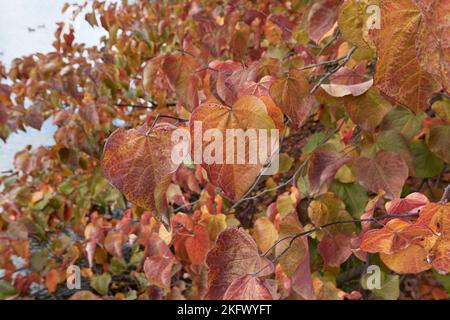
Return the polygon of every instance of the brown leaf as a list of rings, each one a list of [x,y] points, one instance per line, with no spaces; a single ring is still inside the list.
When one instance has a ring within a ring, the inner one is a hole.
[[[301,237],[291,241],[293,239],[289,238],[278,243],[275,248],[275,253],[276,257],[279,257],[279,262],[282,267],[284,272],[290,277],[294,275],[305,258],[306,254],[306,248],[305,243]],[[280,223],[279,240],[283,239],[290,236],[293,236],[302,232],[303,228],[298,219],[296,211],[284,217]]]
[[[363,186],[373,192],[377,192],[382,189],[386,192],[386,196],[392,198],[399,198],[404,184],[408,176],[408,166],[398,153],[390,151],[381,151],[373,158],[359,157],[354,164],[354,168],[359,181]]]
[[[428,8],[422,8],[423,18],[420,25],[420,29],[416,43],[419,63],[423,69],[437,77],[448,92],[450,89],[450,2],[446,0],[431,0],[427,2]]]
[[[343,157],[333,150],[324,147],[316,148],[310,158],[309,166],[308,171],[308,176],[310,184],[310,191],[312,195],[317,195],[326,192],[328,185],[333,179],[338,170],[346,163],[352,159],[348,156]]]
[[[321,240],[318,245],[318,251],[322,257],[326,265],[333,267],[339,267],[343,263],[350,257],[352,253],[351,246],[351,237],[342,234],[338,234],[333,236],[329,236],[325,235]]]
[[[209,236],[208,232],[204,227],[200,225],[195,225],[193,232],[194,233],[192,237],[187,237],[185,244],[187,253],[192,264],[201,265],[204,263],[207,252],[208,254],[209,244]]]
[[[102,160],[102,167],[106,178],[132,202],[141,207],[152,210],[156,210],[167,220],[166,212],[167,208],[165,193],[170,183],[171,177],[171,173],[176,170],[177,165],[172,162],[171,155],[174,143],[171,139],[171,134],[177,128],[168,124],[161,124],[156,126],[152,129],[147,126],[129,130],[117,129],[108,139],[105,145]]]
[[[271,274],[273,271],[273,266],[270,260],[260,256],[255,242],[243,229],[231,228],[222,232],[218,237],[214,246],[207,255],[206,262],[209,268],[208,279],[208,289],[205,298],[216,300],[223,298],[227,290],[234,281],[244,276],[256,273],[261,277]]]
[[[123,246],[127,240],[128,238],[126,235],[119,231],[117,231],[111,230],[107,235],[104,241],[104,245],[106,250],[112,255],[115,256],[122,257],[122,250]]]
[[[354,97],[352,96],[347,96],[343,98],[344,106],[352,121],[363,129],[369,131],[373,131],[382,121],[384,117],[392,108],[391,104],[381,96],[377,90],[372,88],[361,96]]]
[[[373,31],[375,45],[378,56],[375,75],[375,85],[385,94],[391,97],[400,103],[405,105],[414,112],[417,113],[428,108],[428,102],[432,94],[440,90],[441,86],[430,74],[422,69],[417,60],[416,39],[421,21],[421,13],[413,0],[386,0],[381,2],[381,28]]]
[[[177,261],[170,249],[163,240],[161,240],[157,234],[152,234],[151,238],[147,240],[147,248],[148,256],[144,263],[144,271],[147,278],[150,284],[163,288],[170,290],[171,286],[171,282],[172,268]]]
[[[293,70],[292,69],[287,77],[276,80],[270,87],[270,95],[277,106],[279,106],[285,115],[289,117],[297,128],[301,127],[307,119],[314,105],[314,98],[309,92],[309,85],[308,81],[303,73]]]
[[[199,103],[198,91],[200,80],[196,74],[196,70],[199,65],[197,60],[189,54],[181,52],[166,55],[162,63],[162,68],[167,77],[169,83],[171,87],[175,92],[180,103],[188,109],[193,110]]]
[[[313,3],[308,16],[308,35],[314,42],[318,43],[322,38],[333,26],[336,23],[339,7],[342,2],[341,0],[321,0]]]

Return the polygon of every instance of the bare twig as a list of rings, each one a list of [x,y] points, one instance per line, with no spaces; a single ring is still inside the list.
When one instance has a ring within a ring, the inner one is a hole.
[[[335,41],[338,39],[341,34],[340,30],[338,29],[337,29],[333,36],[320,50],[318,54],[318,56],[322,55],[322,54],[324,51],[326,49]]]
[[[450,183],[444,190],[444,192],[439,202],[442,204],[446,204],[450,195]]]
[[[150,128],[153,128],[157,122],[159,118],[164,118],[176,120],[180,122],[185,122],[190,121],[187,119],[178,117],[170,115],[161,114],[157,114]]]
[[[343,55],[342,63],[341,63],[327,71],[319,80],[316,84],[311,90],[310,93],[313,94],[329,77],[347,64],[355,50],[356,50],[356,47],[352,47],[344,57]]]
[[[380,220],[398,218],[417,217],[419,214],[419,212],[409,212],[411,213],[397,214],[388,214],[376,217],[370,218],[357,219],[347,220],[342,220],[336,221],[322,225],[307,231],[287,236],[278,240],[267,250],[261,256],[265,256],[280,243],[286,240],[291,239],[288,246],[276,257],[275,256],[274,261],[278,261],[281,257],[283,255],[291,248],[294,241],[300,237],[308,235],[329,227],[336,225],[342,224],[346,224],[362,222],[377,222]]]
[[[298,174],[307,166],[308,160],[306,159],[297,169],[291,177],[287,180],[283,182],[275,187],[265,189],[253,196],[248,196],[253,190],[259,182],[261,175],[259,175],[256,181],[244,195],[238,201],[234,203],[231,209],[235,208],[243,202],[245,201],[254,200],[267,193],[278,190],[290,184],[296,180]],[[340,131],[344,123],[344,120],[336,129],[323,140],[321,141],[319,145],[322,145],[329,141],[334,135]]]
[[[299,71],[301,71],[305,70],[322,66],[331,65],[336,64],[343,60],[348,59],[349,59],[348,56],[351,51],[351,55],[356,49],[356,47],[353,47],[347,54],[332,60],[325,61],[318,63],[312,64],[298,68]]]

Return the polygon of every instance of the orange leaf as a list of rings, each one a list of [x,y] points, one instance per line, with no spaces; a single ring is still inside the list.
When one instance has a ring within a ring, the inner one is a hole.
[[[270,130],[275,128],[274,123],[268,114],[267,109],[263,101],[256,97],[252,96],[243,96],[236,101],[232,108],[222,105],[214,103],[205,103],[196,108],[191,116],[190,123],[191,136],[194,140],[193,147],[193,159],[197,162],[201,162],[202,166],[207,172],[211,182],[222,189],[227,197],[233,200],[239,198],[248,190],[260,173],[264,164],[258,158],[255,165],[251,163],[248,159],[250,143],[255,144],[258,150],[261,147],[258,142],[260,138],[252,139],[245,139],[245,150],[239,148],[238,141],[234,141],[233,153],[226,150],[227,130],[234,129],[242,129],[244,132],[250,129],[255,129],[257,133],[259,129],[267,130],[270,135]],[[214,129],[214,131],[221,134],[222,142],[215,137],[210,141],[206,141],[205,134],[209,129]],[[245,151],[245,159],[243,164],[237,164],[238,152],[242,153]],[[204,158],[204,154],[208,154],[208,149],[212,158],[209,165]],[[222,153],[222,160],[218,155]],[[195,144],[201,144],[200,148]],[[268,141],[272,140],[268,137]],[[268,149],[270,152],[270,145]]]
[[[276,105],[280,107],[284,114],[286,114],[297,128],[301,127],[307,119],[313,107],[314,99],[309,92],[309,85],[308,81],[303,73],[293,70],[292,69],[287,77],[276,80],[270,87],[270,95]]]
[[[117,129],[108,139],[105,145],[102,160],[102,165],[106,178],[127,197],[130,201],[143,208],[153,210],[157,210],[167,220],[166,214],[167,206],[165,193],[170,183],[171,175],[176,169],[177,165],[172,162],[171,155],[174,144],[171,139],[171,134],[177,128],[168,124],[161,124],[151,128],[145,125],[137,129],[123,130],[125,129]]]
[[[187,237],[185,243],[187,253],[190,260],[192,264],[201,265],[205,262],[205,258],[209,248],[209,235],[207,230],[201,225],[197,224],[194,228],[193,233],[194,233],[192,237]]]
[[[426,71],[422,70],[417,60],[416,39],[422,17],[419,9],[416,5],[413,0],[386,0],[381,2],[381,28],[373,30],[374,40],[378,57],[375,75],[375,85],[385,94],[391,97],[400,103],[405,105],[414,112],[417,113],[428,108],[428,101],[433,93],[440,91],[441,85]]]
[[[395,214],[410,213],[418,211],[425,205],[429,202],[428,198],[424,195],[420,193],[416,192],[410,194],[403,199],[394,199],[390,201],[385,204],[386,210],[388,214]]]

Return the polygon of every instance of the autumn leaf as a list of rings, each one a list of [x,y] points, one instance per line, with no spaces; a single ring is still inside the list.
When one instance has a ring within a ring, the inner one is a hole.
[[[199,155],[193,154],[194,161],[200,162],[207,172],[210,180],[213,184],[222,188],[226,196],[233,200],[238,199],[248,190],[260,173],[264,164],[256,158],[255,164],[250,163],[249,153],[250,148],[250,144],[256,144],[257,148],[262,148],[262,143],[258,143],[258,138],[254,139],[250,141],[246,139],[244,151],[237,145],[238,141],[234,140],[234,152],[227,152],[226,145],[227,130],[234,129],[242,129],[244,132],[250,129],[261,129],[268,130],[270,135],[270,130],[274,128],[274,123],[268,114],[266,107],[263,101],[256,97],[250,96],[243,96],[230,108],[223,105],[212,103],[206,103],[201,105],[192,113],[189,124],[191,135],[194,139],[200,139],[203,135],[203,140],[196,143],[202,143]],[[221,134],[222,140],[211,139],[210,141],[205,141],[205,132],[210,129],[217,129],[217,132]],[[238,160],[238,152],[245,152],[245,157],[244,164],[236,164]],[[202,155],[207,154],[212,158],[218,160],[209,165]],[[268,144],[268,159],[271,155],[270,151],[271,147]],[[193,153],[197,152],[193,146]],[[222,159],[216,157],[221,154]],[[196,130],[196,126],[202,126]],[[269,135],[268,140],[270,143],[270,137]],[[197,159],[200,155],[201,159]]]
[[[345,156],[341,156],[330,147],[326,145],[321,147],[316,148],[312,154],[309,160],[308,176],[310,184],[310,191],[312,195],[317,195],[322,193],[327,190],[328,187],[338,170],[346,163],[351,160],[351,157]]]
[[[187,109],[192,110],[199,104],[198,92],[199,80],[196,74],[196,70],[198,67],[198,61],[189,54],[182,52],[178,52],[173,54],[168,54],[164,59],[162,63],[162,69],[166,75],[169,83],[171,87],[175,92],[181,104],[183,104]]]
[[[438,92],[442,87],[427,71],[423,70],[417,60],[416,39],[422,17],[420,10],[412,0],[386,0],[381,2],[381,28],[373,30],[373,37],[376,47],[378,57],[375,75],[375,85],[384,93],[410,109],[417,114],[419,112],[428,108],[428,102],[434,92]]]
[[[353,220],[351,216],[346,210],[344,202],[331,192],[329,192],[322,195],[315,200],[311,201],[308,208],[308,215],[314,225],[318,227],[322,225],[342,220],[347,221]],[[349,222],[348,224],[336,225],[327,228],[327,234],[341,234],[352,235],[355,229],[355,225]]]
[[[436,238],[429,242],[432,244],[434,243],[427,257],[427,261],[440,273],[445,274],[450,272],[450,204],[438,204],[430,203],[424,206],[419,214],[419,217],[416,223],[419,225],[424,226],[432,230]]]
[[[339,7],[342,1],[340,0],[319,0],[321,1],[314,2],[312,6],[308,15],[308,35],[314,42],[318,43],[327,32],[332,28],[335,23],[337,16]]]
[[[322,257],[326,265],[334,267],[338,267],[348,259],[352,255],[351,244],[351,238],[343,234],[338,234],[334,236],[329,236],[325,235],[319,243],[318,247],[318,251]]]
[[[148,256],[144,263],[144,271],[148,281],[152,284],[161,288],[165,288],[170,290],[171,284],[172,267],[176,263],[176,259],[164,241],[160,239],[158,235],[152,234],[151,238],[147,242],[148,246],[147,248]]]
[[[361,157],[356,160],[354,167],[357,176],[361,184],[373,192],[377,192],[380,190],[384,190],[389,198],[399,198],[401,192],[404,184],[408,176],[408,167],[405,162],[398,153],[390,151],[381,151],[373,158]]]
[[[275,227],[273,223],[266,217],[260,217],[255,221],[252,234],[255,241],[258,245],[259,249],[263,252],[265,252],[270,249],[275,242],[278,238],[278,232]]]
[[[205,298],[210,299],[222,299],[232,283],[241,277],[257,273],[260,278],[273,272],[273,265],[269,260],[259,255],[256,243],[243,229],[231,228],[222,232],[218,237],[214,246],[207,255],[206,262],[209,269],[208,276],[208,289]]]
[[[427,261],[427,251],[419,245],[413,244],[406,248],[393,254],[387,254],[381,253],[380,257],[384,264],[390,269],[397,273],[404,274],[415,273],[419,273],[430,269],[433,267]]]
[[[193,230],[193,236],[187,237],[185,242],[186,250],[190,260],[194,264],[201,265],[204,263],[207,252],[208,254],[209,244],[209,236],[208,232],[205,227],[197,224]]]
[[[280,243],[275,248],[275,255],[279,260],[280,265],[283,267],[283,271],[289,276],[294,276],[299,267],[305,258],[306,254],[306,246],[303,238],[292,239],[291,237],[304,231],[297,217],[295,212],[282,218],[280,223],[279,238]],[[282,239],[286,240],[281,241]]]
[[[340,8],[338,19],[338,24],[340,31],[345,39],[355,45],[362,48],[368,48],[373,45],[370,40],[369,35],[370,27],[375,27],[369,24],[371,16],[370,6],[379,5],[379,1],[377,0],[364,1],[356,0],[346,0]]]
[[[128,198],[132,202],[144,208],[158,211],[162,216],[164,221],[167,223],[167,218],[166,214],[167,206],[165,197],[165,193],[170,183],[171,173],[175,171],[178,166],[171,160],[171,154],[174,143],[171,139],[171,135],[175,128],[174,126],[163,124],[150,128],[143,126],[138,129],[129,129],[131,130],[118,129],[111,135],[105,145],[102,160],[102,165],[106,178]]]
[[[416,192],[410,194],[402,199],[394,199],[390,201],[385,204],[386,210],[388,214],[402,214],[414,212],[418,212],[422,207],[426,205],[429,201],[427,197],[420,193]]]
[[[437,77],[447,91],[450,90],[450,51],[449,47],[450,29],[450,5],[448,1],[444,0],[431,0],[427,8],[421,8],[423,16],[416,42],[417,50],[417,55],[420,65],[423,69]]]
[[[261,278],[251,275],[245,275],[234,280],[230,285],[223,296],[223,300],[272,300],[273,298],[271,291],[268,289],[270,280]]]
[[[370,230],[364,233],[360,247],[360,249],[369,252],[381,252],[387,254],[392,254],[405,249],[411,245],[414,240],[421,239],[422,237],[431,235],[431,231],[426,228],[420,226],[416,226],[406,221],[399,219],[392,219],[383,228]]]
[[[288,116],[296,127],[299,128],[304,124],[312,109],[314,104],[314,99],[309,92],[309,84],[304,74],[291,69],[289,75],[283,78],[277,80],[270,86],[270,95],[276,105],[280,107],[284,114]]]
[[[110,231],[107,235],[104,241],[104,245],[106,250],[112,255],[115,256],[122,257],[122,250],[123,246],[127,240],[128,238],[126,235],[121,232],[117,231]]]
[[[49,292],[50,293],[52,293],[56,291],[57,286],[60,281],[59,272],[57,269],[51,269],[47,274],[45,280],[46,285]]]
[[[450,139],[447,138],[450,136],[450,125],[442,125],[440,126],[436,126],[431,129],[428,139],[428,145],[431,151],[436,154],[439,158],[443,159],[445,162],[450,163]]]
[[[354,123],[359,125],[363,129],[369,131],[373,131],[382,121],[384,117],[391,109],[391,104],[383,98],[376,89],[371,89],[361,96],[353,97],[349,96],[344,98],[343,102],[346,110]]]

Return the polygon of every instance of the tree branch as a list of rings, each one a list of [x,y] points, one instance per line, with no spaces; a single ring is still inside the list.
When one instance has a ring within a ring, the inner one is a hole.
[[[299,71],[301,71],[305,70],[322,66],[331,65],[339,63],[341,60],[350,59],[348,58],[347,58],[351,50],[351,55],[355,49],[356,51],[356,47],[353,47],[347,54],[332,60],[325,61],[318,63],[312,64],[298,68]]]
[[[442,204],[446,204],[450,195],[450,183],[444,190],[444,192],[439,202]]]
[[[417,217],[419,214],[419,212],[409,212],[411,213],[397,214],[388,214],[376,217],[370,218],[355,219],[349,220],[345,220],[335,221],[330,223],[324,224],[310,230],[296,234],[290,235],[278,240],[267,250],[261,256],[265,256],[272,250],[280,243],[286,240],[291,239],[288,246],[278,255],[274,258],[274,262],[278,261],[281,257],[283,255],[291,248],[294,241],[300,237],[312,234],[313,233],[332,226],[342,224],[346,224],[362,222],[377,222],[380,220],[398,218]]]
[[[315,93],[321,85],[325,81],[333,74],[346,65],[350,59],[352,54],[353,54],[356,49],[356,47],[352,47],[349,51],[345,56],[341,57],[342,63],[332,68],[325,73],[319,80],[310,92],[311,94]]]

